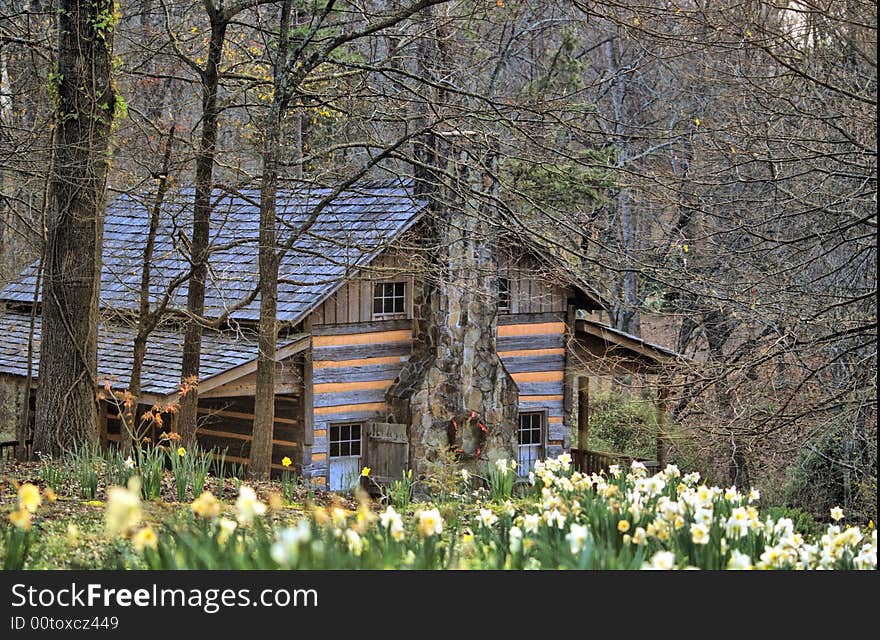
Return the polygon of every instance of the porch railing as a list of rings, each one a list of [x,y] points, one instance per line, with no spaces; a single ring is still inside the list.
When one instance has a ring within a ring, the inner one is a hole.
[[[10,460],[14,459],[16,450],[20,445],[19,441],[14,440],[8,441],[0,442],[0,460]],[[28,439],[25,443],[26,451],[26,458],[30,458],[30,453],[32,445],[32,439]]]
[[[629,467],[633,461],[638,461],[645,465],[650,473],[655,473],[659,467],[657,461],[625,454],[583,449],[571,449],[570,454],[572,458],[572,463],[575,469],[586,474],[598,474],[603,471],[607,473],[610,466],[616,464],[620,465],[625,468]]]

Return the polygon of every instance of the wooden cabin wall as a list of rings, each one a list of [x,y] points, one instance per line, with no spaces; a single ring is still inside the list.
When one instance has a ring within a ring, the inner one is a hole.
[[[363,423],[387,417],[385,393],[409,358],[412,350],[412,322],[404,320],[312,326],[313,426],[313,439],[311,451],[311,463],[304,473],[315,487],[326,486],[329,479],[329,427],[335,423]]]
[[[548,274],[542,272],[541,268],[537,261],[529,256],[520,256],[513,260],[502,255],[499,259],[499,278],[509,278],[510,284],[510,306],[508,310],[501,310],[498,315],[517,314],[536,314],[558,312],[564,312],[566,308],[567,292],[565,288],[548,283]]]
[[[513,314],[499,315],[497,348],[502,361],[519,388],[519,408],[520,412],[533,411],[544,411],[546,415],[546,456],[553,457],[561,454],[568,445],[570,430],[564,405],[565,355],[567,333],[564,313],[549,313]]]
[[[370,265],[344,285],[319,306],[311,316],[312,325],[330,325],[369,322],[373,321],[373,291],[375,283],[384,282],[406,282],[406,311],[397,319],[413,319],[413,289],[414,275],[404,255],[399,251],[392,249],[375,259]]]
[[[499,258],[499,277],[508,277],[510,282],[510,308],[499,311],[497,348],[503,363],[519,387],[519,411],[544,411],[547,417],[545,441],[547,457],[556,457],[569,447],[571,429],[565,409],[565,390],[566,348],[569,331],[566,326],[566,312],[569,293],[566,288],[555,285],[532,256],[519,254],[507,255],[503,253]]]

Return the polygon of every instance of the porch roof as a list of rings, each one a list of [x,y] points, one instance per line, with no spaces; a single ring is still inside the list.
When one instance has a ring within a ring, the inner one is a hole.
[[[574,338],[576,347],[602,359],[604,365],[614,368],[621,368],[640,373],[660,373],[674,366],[687,362],[687,358],[671,349],[614,328],[598,321],[590,319],[577,319]]]

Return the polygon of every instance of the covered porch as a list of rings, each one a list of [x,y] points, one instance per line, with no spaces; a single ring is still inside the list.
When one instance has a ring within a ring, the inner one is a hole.
[[[661,469],[666,466],[669,443],[668,400],[672,376],[687,360],[675,351],[619,330],[593,319],[576,319],[568,348],[569,360],[567,375],[567,400],[570,404],[570,415],[576,415],[577,442],[570,449],[573,465],[583,473],[599,473],[615,463],[627,467],[634,461],[642,462],[650,469]],[[657,427],[655,438],[656,452],[653,458],[631,452],[598,450],[589,446],[591,406],[591,378],[606,376],[610,378],[621,375],[641,377],[651,389],[651,399]]]

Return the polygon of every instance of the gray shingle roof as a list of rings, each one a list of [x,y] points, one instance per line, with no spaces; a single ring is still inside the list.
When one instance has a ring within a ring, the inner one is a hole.
[[[165,395],[176,392],[180,378],[183,334],[173,328],[159,328],[152,333],[148,342],[142,377],[143,392]],[[98,383],[109,380],[114,388],[123,388],[127,386],[132,365],[133,329],[117,322],[104,322],[99,327],[98,368]],[[245,336],[206,330],[203,335],[200,369],[200,379],[205,380],[218,374],[251,361],[256,357],[257,347],[255,340]],[[30,312],[0,310],[0,372],[18,376],[27,376],[27,347],[30,323]],[[41,335],[41,320],[38,314],[35,323],[35,346],[33,374],[37,378],[39,371],[39,350]],[[293,338],[287,338],[284,343],[290,342]]]
[[[413,199],[411,184],[399,181],[359,185],[344,191],[319,213],[313,225],[295,241],[280,263],[279,276],[278,317],[281,321],[298,322],[344,282],[353,269],[368,263],[416,220],[425,203]],[[254,289],[258,271],[259,191],[252,190],[233,195],[216,191],[212,222],[212,246],[219,249],[212,253],[205,302],[205,316],[216,316]],[[146,241],[151,204],[122,195],[107,206],[100,296],[102,308],[137,310],[143,248]],[[167,289],[167,283],[188,268],[185,246],[191,230],[192,189],[185,189],[166,196],[154,253],[152,294],[157,301]],[[280,192],[277,203],[278,237],[282,245],[303,225],[318,204],[334,192],[330,188]],[[33,299],[35,268],[26,269],[17,280],[0,290],[0,300],[29,304]],[[257,321],[259,314],[259,298],[233,314],[233,319]],[[172,309],[182,310],[186,305],[187,285],[181,285],[173,298]]]

